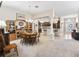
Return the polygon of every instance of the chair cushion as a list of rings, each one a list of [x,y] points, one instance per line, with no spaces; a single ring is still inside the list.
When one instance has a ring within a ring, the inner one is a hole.
[[[4,51],[8,51],[12,49],[18,47],[14,44],[10,44],[10,45],[5,46]]]

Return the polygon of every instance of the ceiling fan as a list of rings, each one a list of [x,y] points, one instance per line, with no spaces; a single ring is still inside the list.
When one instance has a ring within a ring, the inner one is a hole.
[[[0,1],[0,8],[2,6],[2,2],[4,1]]]

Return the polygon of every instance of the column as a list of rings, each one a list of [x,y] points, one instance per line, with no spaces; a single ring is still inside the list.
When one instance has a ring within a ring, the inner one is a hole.
[[[51,20],[50,19],[51,25],[51,39],[54,40],[54,37],[53,26],[54,14],[54,9],[52,9]]]

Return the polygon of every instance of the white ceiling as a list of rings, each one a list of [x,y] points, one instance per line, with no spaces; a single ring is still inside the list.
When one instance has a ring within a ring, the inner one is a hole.
[[[32,14],[36,14],[50,9],[54,8],[56,13],[56,15],[61,16],[74,13],[78,12],[79,8],[79,1],[7,1],[3,2],[2,6],[3,4],[3,6],[15,9],[28,12]],[[35,8],[36,5],[40,6],[38,7],[40,8]],[[29,9],[29,4],[31,6]]]

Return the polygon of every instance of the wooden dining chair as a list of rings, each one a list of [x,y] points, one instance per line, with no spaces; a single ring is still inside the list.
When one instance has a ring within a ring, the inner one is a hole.
[[[30,37],[31,41],[31,44],[35,44],[36,42],[36,34],[32,34]]]
[[[3,41],[3,37],[2,37],[3,35],[0,30],[0,56],[4,56],[3,51],[4,45]]]
[[[36,38],[37,42],[39,42],[39,39],[40,35],[41,34],[37,33]]]
[[[4,50],[4,56],[6,56],[9,55],[11,53],[11,50],[12,52],[16,52],[17,55],[18,56],[18,50],[17,50],[17,45],[16,44],[11,44],[4,47],[3,51]],[[13,51],[12,50],[13,50]]]
[[[24,44],[28,44],[29,42],[29,35],[25,34],[22,34],[21,36],[22,38],[21,43]]]
[[[6,54],[9,54],[11,52],[11,50],[15,49],[14,50],[17,53],[17,56],[18,56],[18,50],[17,50],[17,45],[16,44],[8,44],[6,45],[6,42],[4,37],[4,35],[3,35],[4,33],[2,33],[2,30],[0,30],[0,51],[2,51],[0,52],[1,54],[3,54],[3,56],[6,56]],[[10,41],[9,42],[10,43]],[[9,40],[9,39],[8,40]],[[2,53],[1,52],[2,52]]]

